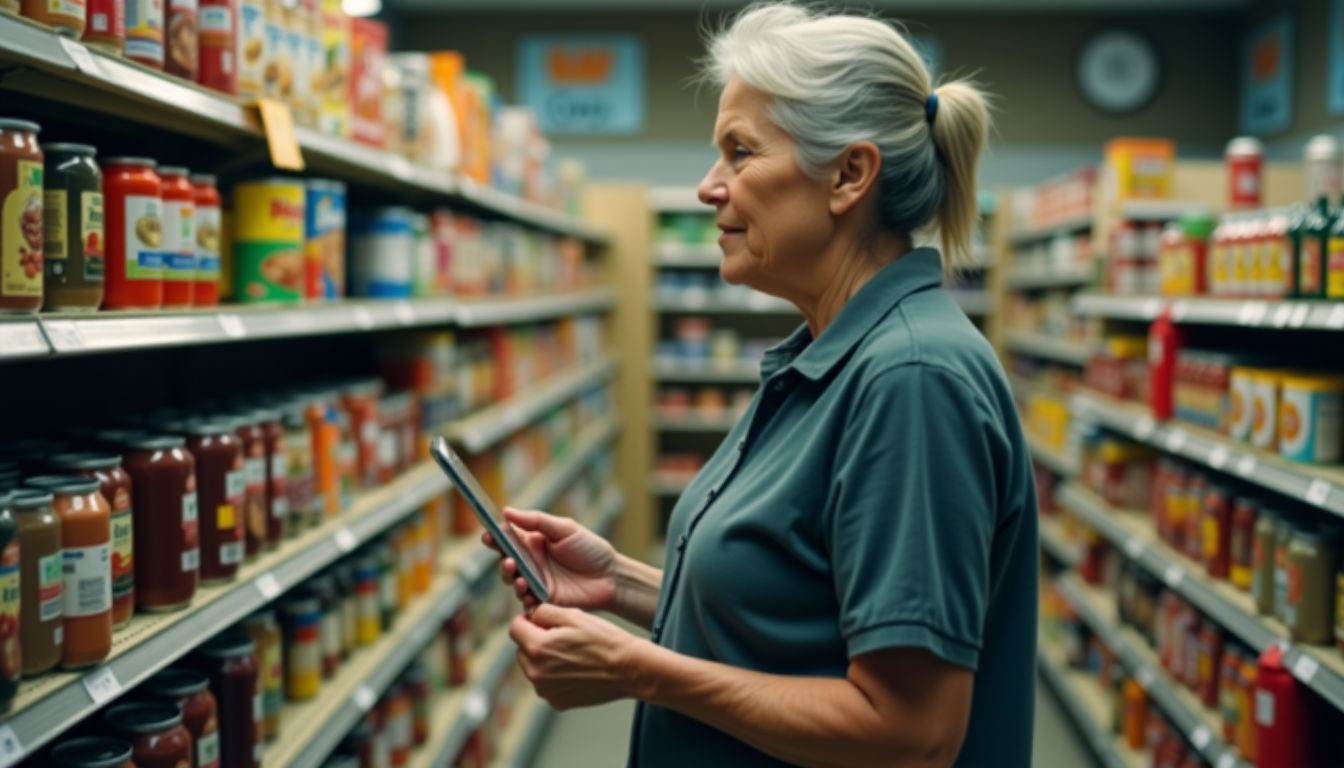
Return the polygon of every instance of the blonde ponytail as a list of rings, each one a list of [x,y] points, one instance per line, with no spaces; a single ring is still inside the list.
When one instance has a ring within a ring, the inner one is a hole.
[[[935,89],[938,107],[931,125],[933,140],[945,168],[943,193],[937,216],[945,261],[951,268],[969,261],[972,240],[979,216],[976,175],[979,158],[986,144],[990,121],[987,99],[973,83],[959,80],[943,84]]]

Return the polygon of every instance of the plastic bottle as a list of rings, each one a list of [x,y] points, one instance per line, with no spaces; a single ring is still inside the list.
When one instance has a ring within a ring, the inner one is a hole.
[[[1150,407],[1155,418],[1162,420],[1170,419],[1173,414],[1173,389],[1174,375],[1177,357],[1181,347],[1181,334],[1171,317],[1171,311],[1169,307],[1163,309],[1151,326],[1149,332],[1149,391]]]
[[[1320,764],[1311,733],[1312,714],[1307,691],[1292,675],[1284,663],[1283,650],[1279,645],[1272,645],[1261,654],[1256,675],[1254,713],[1256,728],[1256,768],[1293,768]]]

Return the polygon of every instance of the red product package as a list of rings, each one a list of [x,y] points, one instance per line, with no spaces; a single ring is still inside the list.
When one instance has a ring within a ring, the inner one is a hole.
[[[382,76],[388,53],[388,26],[381,22],[364,18],[352,18],[351,23],[351,77],[350,81],[351,135],[356,141],[380,148],[386,145],[386,137],[383,118],[384,86]]]

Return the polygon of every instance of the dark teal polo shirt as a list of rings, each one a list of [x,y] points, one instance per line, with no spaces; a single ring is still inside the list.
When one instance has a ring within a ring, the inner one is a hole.
[[[923,247],[888,265],[862,288],[815,341],[805,325],[764,356],[761,386],[749,409],[678,501],[669,521],[666,566],[651,639],[679,653],[775,675],[844,677],[852,657],[891,647],[919,647],[976,672],[969,726],[957,766],[1029,766],[1033,731],[1038,551],[1035,493],[1029,455],[1006,379],[991,347],[941,287],[943,277],[938,252]],[[631,763],[639,768],[783,765],[779,761],[718,730],[665,708],[639,704],[633,725]]]

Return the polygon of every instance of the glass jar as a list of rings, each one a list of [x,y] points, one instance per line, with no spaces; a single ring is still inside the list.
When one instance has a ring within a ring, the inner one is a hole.
[[[308,421],[304,415],[304,403],[294,401],[284,408],[283,417],[286,470],[285,488],[290,512],[289,534],[293,535],[302,530],[320,525],[324,515],[316,490],[316,479],[314,473],[312,436]]]
[[[380,709],[383,713],[383,732],[387,742],[391,767],[401,768],[409,762],[414,743],[413,736],[413,715],[411,701],[402,685],[394,683],[384,694]]]
[[[259,660],[262,692],[262,716],[263,738],[269,742],[279,736],[280,716],[284,700],[284,667],[282,659],[282,635],[273,610],[265,609],[253,614],[243,621],[242,627],[255,643]]]
[[[1336,542],[1316,530],[1298,529],[1292,535],[1287,551],[1286,575],[1288,584],[1286,605],[1278,607],[1293,640],[1301,643],[1322,644],[1330,642],[1333,634],[1332,617],[1334,605],[1332,589],[1337,563]]]
[[[196,591],[199,577],[199,538],[198,505],[194,458],[185,449],[185,439],[178,437],[140,437],[127,441],[124,465],[135,488],[134,545],[136,554],[135,585],[137,604],[141,610],[152,612],[173,611],[189,605]]]
[[[343,629],[340,603],[334,576],[326,573],[309,579],[306,585],[318,600],[320,605],[319,643],[321,648],[321,666],[323,679],[329,679],[335,674],[343,658]]]
[[[1263,616],[1271,616],[1275,614],[1275,590],[1274,583],[1276,540],[1280,522],[1279,515],[1270,509],[1262,509],[1255,526],[1252,550],[1252,581],[1251,590],[1255,601],[1257,613]]]
[[[101,170],[95,160],[96,148],[85,144],[51,143],[42,146],[45,157],[44,180],[44,310],[73,312],[94,312],[101,306],[104,290],[104,214]]]
[[[195,755],[194,768],[220,768],[220,743],[218,731],[217,703],[209,688],[210,679],[204,672],[184,667],[169,667],[157,673],[141,686],[142,691],[152,697],[176,703],[181,709],[184,724],[191,736]]]
[[[0,711],[7,710],[17,694],[22,672],[21,639],[20,634],[21,586],[20,579],[21,557],[18,526],[11,509],[12,491],[0,489]]]
[[[134,157],[107,158],[103,165],[103,188],[105,211],[106,268],[104,306],[109,309],[158,309],[163,303],[163,258],[161,250],[164,243],[161,185],[154,160]]]
[[[112,552],[111,574],[112,582],[112,617],[114,629],[119,629],[129,623],[134,611],[134,565],[132,491],[130,477],[122,467],[120,454],[66,453],[53,456],[50,461],[51,469],[56,472],[77,474],[98,479],[100,483],[100,492],[111,508]]]
[[[20,120],[0,119],[0,200],[4,204],[0,212],[0,269],[6,277],[0,284],[0,313],[35,313],[43,304],[43,261],[44,239],[43,167],[44,157],[36,139],[40,129],[36,123]]]
[[[54,3],[47,0],[22,0],[22,13],[26,17],[53,28],[61,36],[77,40],[82,36],[86,25],[86,4],[81,0]]]
[[[49,671],[60,662],[63,651],[64,588],[61,525],[53,508],[53,495],[48,492],[27,489],[14,492],[11,497],[11,507],[18,527],[21,562],[20,581],[20,612],[21,658],[25,677]]]
[[[131,742],[133,749],[133,760],[136,768],[181,768],[192,764],[192,739],[184,724],[181,708],[175,703],[155,701],[114,704],[105,711],[103,720],[112,731]]]
[[[249,559],[260,553],[267,539],[268,521],[270,514],[266,479],[267,475],[265,437],[258,415],[250,411],[236,415],[235,432],[242,442],[245,471],[246,487],[243,518],[246,548],[246,554]]]
[[[352,565],[346,561],[333,566],[332,571],[338,591],[342,647],[342,659],[347,658],[356,649],[359,620],[359,600],[356,592]]]
[[[196,276],[194,190],[190,182],[188,169],[177,166],[163,166],[158,169],[162,209],[163,308],[187,308],[193,305]],[[170,25],[170,39],[177,38]],[[174,8],[180,3],[170,3],[170,8]]]
[[[132,760],[133,748],[130,742],[119,739],[96,737],[85,737],[64,741],[56,745],[51,752],[51,760],[56,768],[137,768]]]
[[[165,58],[164,69],[167,73],[184,79],[190,82],[196,82],[199,71],[199,58],[200,36],[198,13],[199,9],[199,0],[171,0],[165,4]]]
[[[1229,579],[1233,586],[1244,591],[1251,588],[1255,529],[1259,513],[1259,506],[1255,499],[1248,496],[1240,496],[1235,499],[1231,534],[1229,544],[1231,563],[1229,571]]]
[[[220,299],[221,250],[222,226],[222,203],[215,176],[210,174],[192,174],[189,178],[193,190],[195,219],[195,285],[193,293],[194,307],[218,306]],[[227,20],[231,42],[234,9],[225,0],[212,14]],[[202,22],[207,16],[203,8]]]
[[[260,768],[263,756],[262,697],[259,664],[254,641],[245,632],[230,630],[220,634],[197,649],[196,657],[200,666],[211,678],[211,687],[218,705],[222,768]]]
[[[267,550],[277,549],[286,536],[290,523],[290,507],[287,492],[287,456],[285,448],[285,433],[280,409],[258,409],[254,415],[259,420],[265,453],[265,477],[268,511],[265,544]]]
[[[192,425],[185,430],[188,437],[186,447],[195,459],[199,510],[201,514],[200,539],[200,579],[202,584],[216,584],[232,580],[236,575],[244,553],[244,533],[241,513],[245,499],[245,477],[242,445],[230,423],[206,422]]]
[[[379,482],[379,452],[380,432],[378,409],[378,402],[383,390],[382,382],[376,378],[349,383],[342,390],[342,400],[345,411],[349,414],[351,433],[356,445],[356,488],[375,488]]]
[[[356,644],[363,647],[373,644],[381,636],[382,628],[380,600],[380,569],[378,557],[369,551],[356,558],[353,564],[353,574],[354,590],[357,600]]]
[[[53,508],[61,524],[64,604],[63,613],[64,640],[61,667],[68,669],[80,669],[100,662],[110,653],[112,641],[111,542],[111,519],[110,506],[100,493],[101,483],[95,478],[50,475],[28,478],[27,485],[53,494]]]
[[[413,661],[402,675],[401,682],[402,687],[411,702],[413,723],[412,728],[412,738],[414,746],[419,747],[428,741],[430,730],[431,688],[428,675],[423,665]]]
[[[279,600],[278,609],[284,636],[284,662],[286,698],[292,701],[305,701],[317,696],[323,679],[321,633],[321,603],[314,592],[300,586]]]

